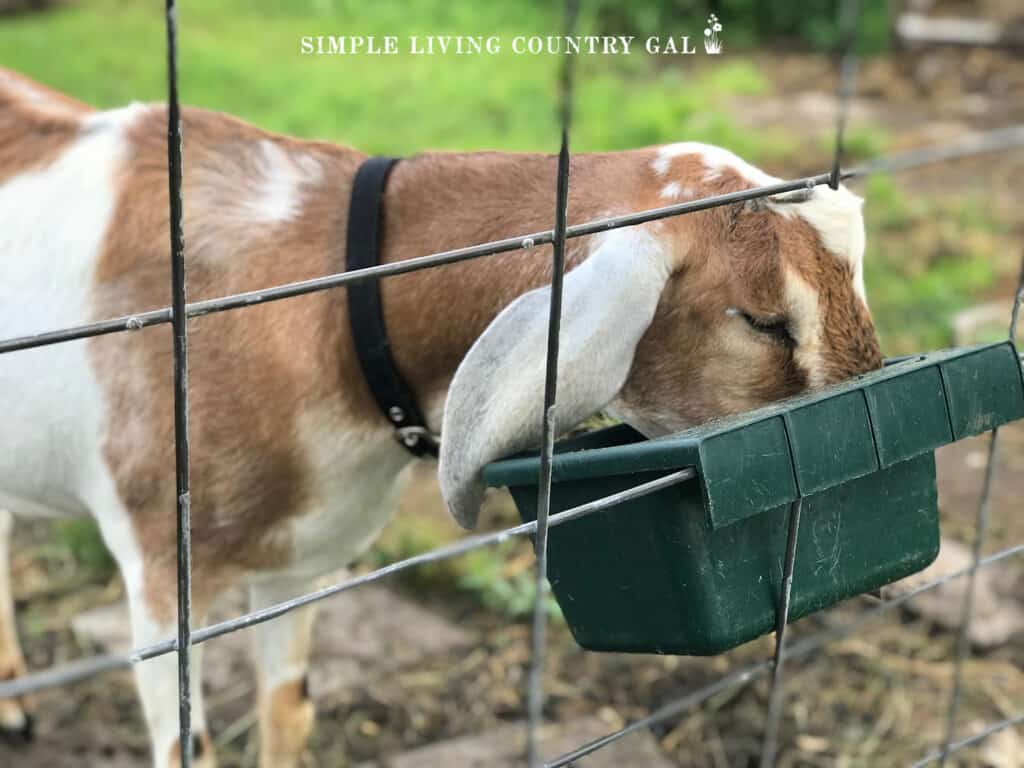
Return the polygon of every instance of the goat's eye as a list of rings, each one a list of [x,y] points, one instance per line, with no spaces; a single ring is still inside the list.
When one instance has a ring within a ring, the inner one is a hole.
[[[740,309],[729,309],[729,313],[743,319],[751,329],[770,337],[789,346],[795,346],[796,342],[790,330],[790,324],[788,318],[782,317],[758,317]]]

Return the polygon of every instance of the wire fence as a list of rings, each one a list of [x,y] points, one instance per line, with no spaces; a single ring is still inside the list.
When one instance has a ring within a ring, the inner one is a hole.
[[[191,303],[187,303],[182,214],[182,169],[180,112],[177,83],[177,24],[175,0],[166,0],[168,103],[168,162],[172,306],[1,341],[0,354],[163,324],[172,325],[177,497],[178,630],[176,637],[123,654],[100,655],[0,683],[0,700],[71,683],[173,652],[178,658],[180,755],[183,768],[192,765],[190,656],[192,646],[272,620],[302,607],[413,568],[452,558],[517,537],[534,535],[537,556],[536,589],[532,624],[527,727],[527,761],[531,768],[557,768],[568,765],[628,735],[678,717],[716,695],[770,675],[771,684],[761,758],[762,768],[775,764],[787,659],[800,658],[856,631],[924,593],[960,578],[967,578],[954,662],[954,675],[942,743],[914,765],[945,764],[949,756],[1007,728],[1024,723],[1024,711],[994,723],[971,737],[956,739],[956,721],[961,695],[978,570],[1024,552],[1024,542],[982,557],[996,473],[999,430],[992,430],[985,476],[976,519],[971,564],[878,605],[846,625],[821,631],[788,646],[787,627],[802,500],[791,505],[784,557],[783,580],[776,613],[776,642],[773,657],[730,673],[617,730],[545,762],[536,739],[543,712],[543,674],[547,613],[544,609],[549,529],[697,477],[690,467],[627,490],[550,515],[551,471],[554,442],[559,426],[556,399],[559,326],[567,240],[721,206],[828,185],[835,189],[843,181],[1024,146],[1024,124],[968,136],[957,141],[883,156],[854,168],[842,170],[843,138],[854,87],[857,60],[854,52],[859,2],[846,0],[840,6],[839,80],[832,168],[818,175],[567,226],[567,206],[570,176],[569,145],[573,74],[571,56],[562,61],[559,92],[561,134],[553,229],[417,257],[403,261]],[[197,629],[191,627],[190,507],[188,421],[188,319],[462,261],[552,244],[552,284],[546,360],[538,511],[537,520],[493,533],[472,536],[269,607]],[[1010,321],[1009,338],[1014,340],[1024,293],[1024,271],[1022,267]],[[565,33],[572,34],[578,12],[578,0],[566,0]]]

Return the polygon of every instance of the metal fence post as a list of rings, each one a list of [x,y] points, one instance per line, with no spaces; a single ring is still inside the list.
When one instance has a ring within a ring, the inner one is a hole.
[[[169,219],[171,264],[174,403],[177,533],[177,644],[179,699],[179,743],[182,768],[190,768],[193,758],[191,727],[191,572],[189,434],[188,423],[188,342],[184,248],[182,187],[182,147],[181,122],[177,83],[177,18],[175,0],[166,0],[167,65],[168,87],[168,169],[170,215]]]

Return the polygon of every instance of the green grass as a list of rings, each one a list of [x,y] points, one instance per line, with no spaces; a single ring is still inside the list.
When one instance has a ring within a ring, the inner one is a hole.
[[[425,565],[403,574],[402,579],[409,588],[446,591],[458,590],[472,596],[487,610],[513,618],[525,616],[531,611],[536,587],[531,544],[523,538],[516,538],[491,547],[473,551],[460,558]],[[455,530],[451,523],[439,521],[435,516],[403,514],[396,517],[375,542],[371,551],[361,562],[373,567],[380,567],[440,547],[456,538]],[[557,602],[549,595],[546,609],[553,618],[562,616]],[[502,525],[512,525],[516,520],[501,520]]]
[[[560,28],[558,5],[535,3],[480,3],[467,0],[419,0],[413,13],[403,4],[300,0],[288,3],[265,0],[183,0],[180,4],[181,92],[186,103],[230,112],[272,130],[345,142],[370,152],[408,153],[430,148],[552,150],[558,140],[553,106],[557,56],[514,56],[508,43],[516,34],[548,34]],[[695,57],[683,57],[666,66],[664,58],[634,54],[628,57],[579,57],[574,150],[609,150],[682,139],[713,140],[748,155],[757,153],[757,144],[722,122],[699,119],[727,96],[763,92],[767,85],[760,72],[740,56],[721,60],[716,67],[699,68]],[[0,62],[98,106],[113,107],[135,100],[159,100],[164,96],[163,17],[154,4],[128,0],[89,0],[48,13],[18,17],[0,26]],[[501,54],[490,56],[416,56],[404,52],[394,56],[301,56],[300,36],[314,34],[410,35],[427,33],[501,35],[506,44]],[[585,16],[582,29],[592,28],[593,20]]]
[[[114,573],[115,563],[105,546],[98,528],[90,518],[75,518],[59,521],[56,525],[59,540],[85,574],[96,580],[103,580],[108,578]]]
[[[868,295],[885,353],[893,355],[921,351],[950,345],[953,341],[950,321],[952,314],[988,298],[1009,267],[1006,254],[1015,255],[1009,226],[981,196],[966,192],[955,198],[941,198],[909,193],[889,177],[877,176],[868,180],[866,196],[868,230],[865,272]]]

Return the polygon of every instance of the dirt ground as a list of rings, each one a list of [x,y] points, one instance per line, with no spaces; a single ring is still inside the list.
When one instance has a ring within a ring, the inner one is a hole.
[[[412,593],[400,583],[397,591],[438,618],[435,635],[457,630],[462,640],[424,653],[410,631],[410,648],[391,647],[388,655],[407,660],[397,665],[374,663],[372,651],[358,658],[355,678],[317,691],[318,680],[334,669],[315,660],[311,678],[320,709],[308,764],[343,766],[384,759],[421,746],[494,729],[524,718],[523,686],[530,653],[527,624],[484,611],[466,594]],[[904,766],[926,754],[941,738],[956,634],[909,610],[902,610],[790,666],[778,766]],[[964,129],[1001,125],[1024,119],[1024,66],[993,54],[909,55],[866,66],[855,114],[882,121],[902,146],[944,139]],[[764,638],[720,657],[706,659],[585,653],[577,648],[563,625],[554,625],[548,642],[546,715],[557,724],[593,716],[611,730],[742,665],[771,655],[771,638]],[[0,744],[0,767],[144,766],[148,744],[128,673],[121,672],[38,696],[35,742],[25,745]],[[71,618],[84,609],[118,600],[120,584],[83,584],[74,563],[54,549],[45,523],[18,529],[15,570],[19,617],[31,668],[41,669],[97,650],[79,641],[69,629]],[[667,722],[643,736],[671,766],[719,768],[756,765],[765,718],[767,686],[764,680],[714,697],[682,719]],[[1024,633],[991,648],[976,650],[969,664],[958,733],[965,736],[993,721],[1020,713],[1024,705]],[[826,104],[835,81],[827,58],[772,57],[780,93],[743,104],[741,114],[753,125],[789,125],[806,132],[814,120],[826,126],[833,116]],[[253,686],[240,639],[215,658],[208,712],[223,766],[255,766],[255,733],[249,708]],[[938,453],[943,536],[969,543],[973,536],[976,499],[984,469],[986,437],[948,446]],[[966,184],[979,185],[1013,217],[1015,231],[1024,235],[1024,215],[1019,206],[1022,152],[1012,155],[941,166],[904,182],[957,193]],[[1024,541],[1024,426],[1005,430],[986,552]],[[952,765],[1014,768],[1024,761],[1024,728],[1017,727],[959,755]],[[851,620],[876,604],[860,597],[795,624],[795,638]],[[1006,578],[1017,581],[1015,611],[1024,608],[1024,564],[1017,557]],[[630,757],[627,749],[621,765],[649,765],[652,758]],[[319,643],[329,646],[335,636],[321,623]],[[422,499],[434,493],[426,484],[416,491]],[[368,637],[368,648],[388,639]]]

